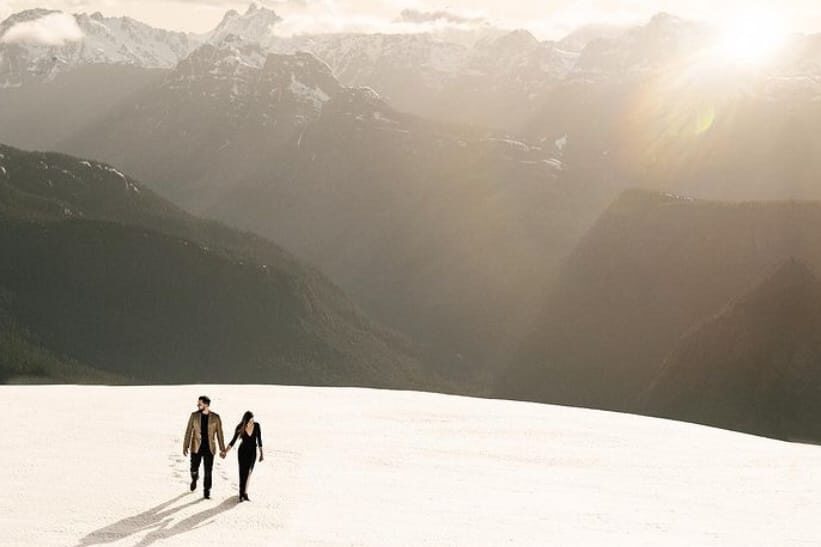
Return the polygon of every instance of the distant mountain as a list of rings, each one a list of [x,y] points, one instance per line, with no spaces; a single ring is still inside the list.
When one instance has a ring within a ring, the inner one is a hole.
[[[134,66],[144,68],[170,68],[191,52],[194,47],[200,43],[200,39],[194,35],[154,28],[128,17],[106,17],[99,13],[68,15],[55,10],[33,9],[14,14],[0,24],[0,88],[21,86],[30,82],[51,81],[59,74],[90,64],[110,64]],[[74,27],[71,39],[55,43],[46,40],[40,35],[10,39],[14,34],[14,27],[28,24],[54,16],[61,17],[61,25]]]
[[[542,316],[500,380],[501,391],[508,396],[537,400],[633,411],[638,410],[638,397],[655,376],[659,364],[687,331],[718,312],[778,264],[794,256],[816,267],[821,266],[821,205],[817,202],[724,203],[695,200],[687,197],[628,190],[605,212],[568,260],[544,303]]]
[[[420,106],[419,96],[413,101],[412,94],[421,90],[428,94],[437,92],[447,85],[455,72],[462,70],[468,59],[469,48],[463,45],[441,41],[428,34],[356,34],[344,33],[297,36],[280,40],[274,44],[275,51],[282,53],[309,52],[328,64],[336,77],[345,85],[353,87],[371,87],[395,107],[414,113]]]
[[[628,28],[621,32],[589,41],[582,50],[574,71],[588,76],[592,73],[621,74],[630,71],[638,71],[665,67],[704,48],[710,43],[713,31],[706,25],[684,19],[665,13],[659,13],[652,17],[646,24]]]
[[[588,24],[577,28],[560,40],[558,42],[559,47],[566,51],[579,52],[583,51],[593,40],[610,39],[616,38],[631,29],[627,26],[606,24]]]
[[[102,158],[151,183],[160,193],[190,209],[271,237],[302,258],[320,267],[377,319],[442,349],[448,359],[461,359],[469,369],[479,362],[495,363],[532,312],[532,304],[559,257],[569,250],[597,209],[597,203],[580,212],[590,190],[561,159],[561,151],[552,143],[521,142],[500,132],[433,122],[398,112],[370,89],[344,87],[333,77],[330,67],[309,53],[270,54],[260,61],[256,46],[236,38],[219,46],[203,45],[158,83],[145,89],[128,104],[59,146],[61,150]]]
[[[814,175],[820,168],[817,151],[821,145],[821,94],[818,37],[794,35],[768,64],[748,66],[725,59],[713,49],[718,38],[715,29],[661,13],[645,25],[627,30],[621,35],[589,41],[568,76],[540,93],[537,110],[516,133],[532,138],[567,138],[566,156],[569,162],[584,162],[612,172],[632,186],[720,200],[821,199]]]
[[[188,215],[111,166],[57,154],[24,152],[4,145],[0,149],[0,251],[7,258],[0,265],[0,345],[4,349],[0,373],[5,378],[40,376],[53,380],[168,382],[260,382],[407,387],[437,385],[435,373],[421,364],[419,351],[405,340],[368,320],[338,289],[317,272],[264,239]]]
[[[724,62],[714,50],[720,34],[711,26],[660,12],[645,24],[618,28],[585,27],[557,42],[540,41],[527,31],[518,30],[498,35],[494,33],[471,44],[450,42],[432,34],[393,35],[349,34],[287,37],[268,42],[267,49],[279,52],[309,51],[327,63],[343,85],[370,87],[396,109],[431,119],[498,128],[531,141],[565,140],[568,162],[589,165],[589,174],[609,173],[633,186],[722,200],[821,199],[813,174],[821,167],[817,165],[821,112],[821,72],[819,36],[791,36],[772,62],[756,69]]]
[[[683,337],[666,361],[645,395],[643,410],[648,413],[792,440],[821,441],[821,425],[817,422],[821,407],[821,283],[806,264],[796,260],[788,260],[758,286]]]
[[[207,44],[200,47],[159,80],[141,90],[98,123],[91,125],[58,147],[65,150],[98,157],[123,167],[143,180],[160,182],[163,193],[176,199],[180,190],[188,199],[178,201],[190,208],[192,198],[206,203],[213,185],[223,187],[240,183],[272,149],[295,141],[305,126],[318,118],[324,104],[342,91],[342,87],[333,77],[327,66],[308,53],[289,55],[265,54],[259,45],[234,36],[218,46]],[[351,92],[363,101],[369,100],[368,92]],[[196,187],[196,197],[188,191]]]
[[[88,63],[170,68],[204,42],[217,46],[235,38],[258,44],[265,53],[310,52],[329,64],[342,85],[371,87],[399,110],[425,117],[495,127],[519,134],[528,131],[540,137],[570,134],[577,136],[579,129],[551,112],[574,109],[573,95],[566,97],[568,85],[585,97],[604,85],[602,92],[615,104],[595,105],[609,110],[621,108],[620,92],[629,92],[628,105],[634,107],[648,85],[677,84],[676,75],[690,71],[692,58],[703,57],[717,38],[715,28],[661,12],[644,24],[625,26],[586,25],[558,41],[539,41],[526,30],[505,31],[489,26],[477,29],[474,39],[466,41],[446,32],[406,34],[367,34],[347,33],[286,36],[276,31],[283,19],[272,10],[252,4],[244,13],[230,10],[212,31],[199,35],[158,30],[128,18],[106,18],[98,13],[73,15],[83,39],[58,46],[2,42],[2,35],[14,25],[59,14],[49,10],[27,10],[13,15],[0,25],[0,82],[15,86],[31,80],[51,80],[59,74]],[[755,82],[793,94],[810,86],[814,97],[820,96],[817,36],[795,36],[774,65],[756,76]],[[712,81],[712,75],[697,73],[690,80]],[[732,78],[741,88],[750,75],[746,74]],[[610,129],[610,122],[597,126],[602,138]],[[619,87],[630,83],[628,91]]]
[[[551,108],[561,109],[564,103],[555,101],[567,85],[594,86],[598,80],[621,79],[625,74],[636,75],[673,66],[683,54],[703,50],[714,36],[707,26],[662,13],[655,16],[645,25],[623,27],[592,25],[580,28],[558,41],[540,41],[525,29],[488,33],[482,38],[469,44],[446,40],[434,34],[333,34],[286,37],[273,41],[266,40],[267,47],[278,52],[309,51],[330,65],[335,75],[345,85],[371,87],[399,110],[430,118],[489,126],[520,134],[528,130],[533,137],[560,136],[575,129],[570,123],[555,127],[536,122]]]
[[[560,49],[553,42],[539,42],[529,31],[517,30],[504,33],[489,33],[471,45],[444,41],[434,34],[339,34],[299,36],[280,40],[272,45],[273,50],[281,52],[309,51],[329,64],[337,78],[345,85],[372,87],[390,104],[399,110],[428,118],[500,128],[508,130],[518,129],[540,104],[534,98],[540,96],[544,89],[564,77],[572,68],[578,54]]]
[[[203,36],[204,42],[219,46],[227,39],[238,37],[245,41],[257,43],[263,48],[270,48],[277,38],[275,34],[275,26],[283,20],[272,10],[251,3],[245,13],[241,14],[235,10],[229,10],[218,25],[214,29]]]
[[[273,25],[282,20],[273,11],[252,3],[244,14],[231,10],[227,12],[220,24],[211,31],[200,35],[155,28],[128,17],[107,17],[98,12],[92,14],[80,13],[71,15],[56,10],[34,9],[17,12],[0,23],[0,89],[35,85],[45,82],[53,82],[61,75],[91,66],[125,66],[141,69],[171,68],[205,42],[216,45],[235,39],[256,43],[267,51],[277,39],[273,33]],[[43,27],[52,29],[53,39],[45,32],[16,32],[22,27],[43,22],[56,17],[57,21]]]
[[[241,63],[259,67],[269,53],[290,54],[307,51],[326,63],[341,85],[371,88],[398,111],[441,121],[496,128],[530,142],[549,143],[562,140],[566,162],[586,167],[586,180],[614,179],[623,186],[690,194],[709,199],[821,199],[813,174],[817,171],[821,111],[820,36],[792,36],[774,61],[755,70],[721,63],[710,50],[717,38],[715,28],[661,12],[644,24],[624,27],[583,27],[559,41],[540,41],[527,31],[482,30],[480,39],[464,42],[439,34],[331,34],[284,36],[276,33],[280,18],[274,11],[252,5],[245,13],[230,11],[212,32],[185,38],[159,34],[136,23],[125,25],[131,32],[125,33],[112,17],[76,15],[81,27],[102,32],[126,54],[92,55],[85,44],[91,37],[62,47],[82,53],[57,71],[38,68],[37,63],[65,57],[59,48],[0,43],[0,67],[5,61],[12,73],[41,74],[14,93],[0,92],[0,139],[19,146],[52,149],[70,135],[95,123],[116,104],[126,104],[155,81],[145,67],[171,68],[203,42],[218,49],[237,48]],[[34,11],[12,15],[9,22],[52,13]],[[132,68],[122,79],[123,71],[109,71],[112,66]],[[43,80],[59,84],[59,90],[43,84]],[[107,42],[99,51],[108,52],[113,46]]]
[[[371,87],[398,110],[433,119],[498,128],[532,141],[566,140],[568,161],[591,166],[591,171],[610,173],[634,186],[722,200],[821,199],[813,174],[817,171],[821,111],[820,37],[794,35],[769,64],[753,68],[725,61],[713,50],[720,37],[716,28],[661,12],[642,25],[619,28],[582,28],[560,41],[539,41],[523,29],[488,37],[468,45],[444,41],[433,35],[326,35],[283,38],[269,46],[279,52],[308,51],[327,62],[343,85]]]

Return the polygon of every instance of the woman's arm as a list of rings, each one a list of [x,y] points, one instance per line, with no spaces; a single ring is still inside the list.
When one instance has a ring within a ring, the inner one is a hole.
[[[231,449],[235,443],[240,433],[239,429],[237,428],[232,438],[228,444],[226,451]]]
[[[259,423],[255,423],[255,429],[256,441],[259,447],[259,461],[263,461],[264,457],[263,452],[263,448],[261,434],[261,427]]]

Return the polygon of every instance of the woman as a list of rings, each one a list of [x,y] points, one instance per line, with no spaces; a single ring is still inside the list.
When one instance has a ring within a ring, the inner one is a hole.
[[[253,470],[257,454],[257,445],[259,448],[259,461],[263,462],[263,456],[261,434],[261,429],[259,423],[255,422],[252,411],[246,411],[243,416],[241,421],[237,426],[233,437],[228,445],[225,453],[229,452],[239,437],[242,441],[238,450],[239,476],[239,502],[246,501],[250,501],[246,491],[249,477]]]

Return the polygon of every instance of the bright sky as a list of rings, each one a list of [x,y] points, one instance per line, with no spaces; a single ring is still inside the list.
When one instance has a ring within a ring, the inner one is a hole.
[[[258,0],[258,4],[274,9],[285,19],[290,31],[358,30],[363,31],[390,30],[392,23],[404,9],[414,10],[418,20],[433,12],[446,12],[460,18],[473,20],[481,18],[506,27],[527,28],[542,39],[557,38],[585,23],[611,23],[620,24],[644,21],[657,12],[664,11],[685,17],[717,23],[745,15],[750,9],[777,14],[792,30],[804,32],[821,32],[821,3],[817,0],[783,0],[779,1],[743,0],[451,0],[444,2],[433,0]],[[199,32],[208,30],[217,24],[227,9],[246,10],[248,2],[211,0],[0,0],[0,20],[14,12],[35,7],[44,7],[72,12],[89,12],[100,11],[106,15],[128,15],[158,27]]]

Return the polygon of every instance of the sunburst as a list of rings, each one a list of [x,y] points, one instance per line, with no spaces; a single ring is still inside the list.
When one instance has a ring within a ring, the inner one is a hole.
[[[783,47],[788,37],[788,25],[774,13],[760,12],[749,12],[735,17],[723,25],[712,51],[718,61],[744,65],[763,65],[773,59]]]

